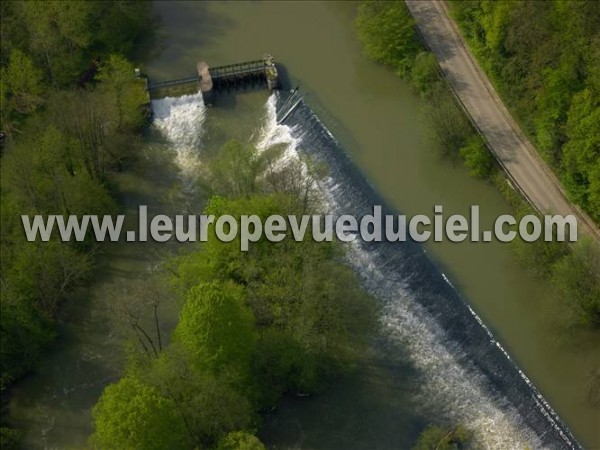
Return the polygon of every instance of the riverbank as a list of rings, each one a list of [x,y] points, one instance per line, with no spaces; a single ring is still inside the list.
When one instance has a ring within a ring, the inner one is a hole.
[[[132,42],[137,41],[150,22],[149,9],[145,4],[127,5],[118,12],[110,2],[99,4],[82,4],[76,7],[57,2],[40,12],[36,3],[10,2],[2,6],[2,98],[1,107],[2,149],[2,275],[1,330],[2,446],[17,446],[19,432],[8,428],[7,402],[15,397],[8,391],[14,383],[31,374],[37,367],[42,355],[60,334],[65,310],[82,293],[82,286],[92,279],[100,247],[90,239],[76,243],[64,243],[56,239],[45,242],[28,242],[22,232],[20,215],[51,214],[115,214],[121,206],[116,199],[114,178],[135,160],[139,135],[145,124],[148,99],[142,81],[135,78],[134,67],[127,59],[132,49]],[[122,29],[113,30],[116,14]]]
[[[139,316],[141,325],[146,326],[151,316],[146,302],[159,298],[158,312],[163,338],[167,343],[178,318],[179,306],[172,292],[165,286],[162,266],[181,245],[163,244],[152,242],[140,243],[120,242],[102,245],[92,277],[63,308],[60,315],[59,336],[40,358],[34,371],[12,387],[8,409],[9,423],[22,433],[21,446],[29,449],[86,447],[88,438],[92,431],[91,408],[106,385],[119,379],[126,365],[128,345],[137,345],[134,331],[128,318],[128,312]],[[118,199],[129,222],[124,226],[134,228],[139,204],[145,204],[154,213],[178,212],[185,209],[184,197],[180,193],[181,182],[174,155],[160,138],[148,136],[145,143],[144,154],[128,171],[115,176],[115,184],[118,188]]]
[[[458,152],[465,163],[475,175],[492,180],[522,218],[527,214],[551,214],[572,215],[578,219],[580,241],[571,247],[566,244],[552,244],[536,242],[529,245],[523,241],[518,241],[515,247],[524,267],[544,276],[558,288],[565,299],[565,306],[576,321],[595,328],[600,328],[600,276],[593,275],[600,272],[600,230],[590,217],[577,206],[569,202],[562,186],[514,121],[491,84],[466,47],[443,2],[407,2],[408,9],[416,20],[424,43],[435,56],[439,69],[462,110],[468,118],[476,133],[482,138],[486,148],[473,136],[461,138],[457,136],[454,143],[447,140],[441,144],[446,148],[458,147]],[[489,158],[484,157],[483,152],[489,151],[493,154],[502,172],[492,173]],[[418,74],[427,80],[428,76],[418,73],[419,61],[415,58],[412,68],[413,83],[418,87]],[[455,125],[456,132],[446,129],[459,135],[461,126]],[[422,89],[426,86],[421,86],[421,94],[430,94]],[[517,196],[512,194],[506,185],[515,191]],[[437,129],[444,129],[433,123]]]
[[[446,81],[477,131],[484,138],[489,149],[494,155],[514,186],[531,206],[540,213],[549,213],[576,216],[580,227],[580,234],[589,236],[600,243],[600,231],[592,219],[568,200],[563,187],[538,155],[536,150],[518,127],[489,81],[468,50],[451,18],[444,2],[410,2],[406,3],[414,18],[428,48],[434,54]]]
[[[289,2],[271,3],[239,2],[155,2],[154,7],[163,20],[159,31],[161,53],[148,62],[144,69],[155,79],[177,78],[194,67],[199,57],[215,64],[226,64],[270,51],[300,83],[306,99],[368,180],[393,207],[408,214],[417,214],[442,202],[446,211],[468,214],[469,204],[487,205],[482,211],[483,222],[512,211],[493,185],[470,178],[461,164],[449,164],[426,140],[426,125],[418,119],[424,104],[409,86],[390,71],[364,57],[354,35],[355,5],[350,3]],[[519,268],[509,247],[495,243],[482,245],[441,243],[428,246],[427,250],[515,360],[577,434],[593,436],[595,430],[594,411],[582,403],[583,374],[590,370],[598,343],[597,337],[575,330],[565,332],[557,297],[553,290]],[[307,397],[290,400],[291,408],[285,405],[268,419],[261,437],[273,446],[283,447],[290,441],[278,431],[290,428],[293,444],[332,447],[340,436],[352,435],[347,444],[370,449],[375,438],[382,448],[407,448],[426,422],[417,410],[421,404],[415,396],[417,379],[403,361],[405,356],[394,348],[393,358],[376,359],[372,364],[384,364],[384,369],[369,371],[370,360],[365,361],[366,376],[361,369],[355,382],[347,382],[318,398]],[[234,112],[247,111],[266,102],[266,95],[245,94],[224,98],[221,106],[210,111],[211,120],[205,123],[205,143],[218,145],[228,135],[239,133],[240,140],[259,123],[260,116],[236,116],[235,123],[225,124]],[[81,415],[96,399],[91,395],[64,407]],[[459,406],[473,403],[473,397],[462,391]],[[321,398],[332,413],[325,416],[319,408]],[[432,395],[452,394],[449,389],[437,389]],[[406,301],[399,295],[396,299],[400,312]],[[68,423],[60,433],[67,440],[69,433]],[[189,101],[191,117],[199,110]],[[348,430],[348,416],[354,417],[352,430]],[[427,361],[427,347],[422,348],[423,361]],[[47,398],[52,404],[61,403],[60,399]],[[295,408],[301,402],[307,405],[306,409]],[[52,423],[45,420],[40,432]],[[451,411],[455,406],[449,402],[445,407]],[[186,161],[186,152],[176,156]],[[198,28],[208,31],[199,36]]]
[[[390,205],[409,215],[418,214],[436,204],[443,204],[445,211],[468,215],[470,204],[482,204],[482,226],[489,226],[497,216],[515,212],[492,184],[469,177],[462,164],[443,158],[429,140],[428,126],[421,113],[427,106],[413,89],[390,70],[366,58],[354,32],[356,4],[328,2],[255,4],[250,2],[193,4],[155,2],[155,9],[162,18],[161,34],[164,38],[162,54],[147,65],[147,71],[153,79],[176,78],[194,66],[198,55],[216,65],[247,59],[251,55],[262,55],[266,49],[282,63],[292,86],[300,84],[305,100],[339,141],[354,163]],[[586,378],[597,364],[596,349],[600,341],[597,334],[571,326],[556,290],[520,267],[510,246],[498,243],[481,244],[463,243],[459,245],[444,242],[427,244],[427,250],[519,365],[578,436],[585,435],[594,443],[596,410],[586,402]],[[211,40],[197,40],[188,30],[200,26],[210,31]],[[312,430],[298,417],[290,418],[289,424],[307,435]],[[231,111],[216,108],[211,112],[221,120]],[[389,389],[404,389],[392,382]],[[207,129],[207,140],[213,134]],[[292,16],[294,21],[281,19]],[[369,384],[362,386],[368,392]]]
[[[573,2],[563,5],[559,2],[513,4],[502,2],[486,5],[449,1],[445,6],[446,14],[474,56],[520,127],[535,146],[533,153],[542,159],[553,177],[557,178],[572,203],[585,210],[598,226],[600,202],[597,186],[599,179],[596,137],[600,134],[598,117],[600,113],[598,83],[599,54],[595,51],[599,37],[600,9],[595,1]]]
[[[390,21],[391,14],[376,10],[369,16],[369,3],[364,4],[363,19],[360,15],[357,23],[368,53],[373,57],[396,68],[400,74],[409,79],[432,106],[427,109],[426,120],[431,128],[435,130],[432,141],[447,158],[454,159],[459,155],[474,176],[491,179],[519,216],[536,213],[515,188],[515,183],[511,184],[491,162],[487,150],[466,119],[461,117],[461,111],[451,97],[447,86],[440,90],[432,86],[446,83],[438,75],[438,64],[434,61],[429,61],[426,53],[419,49],[417,34],[408,35],[408,39],[414,44],[406,43],[401,47],[387,46],[394,38],[391,31],[399,28],[408,30],[412,21],[407,14],[400,14],[405,7],[402,2],[386,4],[388,9],[398,8],[395,20]],[[550,280],[563,298],[561,318],[557,320],[563,335],[588,334],[597,340],[599,333],[593,329],[597,322],[599,304],[597,300],[599,287],[589,275],[598,269],[593,243],[584,241],[576,245],[573,253],[566,245],[538,243],[534,244],[516,243],[514,247],[517,258],[523,263],[523,267],[546,280]],[[598,406],[595,402],[593,383],[597,383],[598,357],[590,357],[587,372],[580,373],[581,407],[586,403],[593,417],[599,417]],[[415,2],[408,6],[424,14],[432,4],[425,2]],[[370,34],[370,27],[384,31],[376,38]],[[437,39],[439,33],[428,37]],[[379,20],[379,25],[373,25]]]

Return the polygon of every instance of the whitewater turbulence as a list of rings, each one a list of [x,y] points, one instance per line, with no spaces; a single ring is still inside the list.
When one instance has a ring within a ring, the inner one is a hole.
[[[295,158],[298,156],[297,149],[299,143],[299,139],[293,135],[295,130],[288,126],[277,123],[277,106],[279,95],[275,93],[270,95],[265,105],[264,123],[259,131],[256,144],[257,150],[262,151],[276,145],[285,145],[285,150],[282,156],[283,161],[289,158]]]
[[[566,427],[532,384],[510,358],[481,320],[462,298],[446,277],[430,259],[421,245],[412,242],[398,243],[367,243],[357,240],[348,246],[348,262],[361,277],[365,288],[382,303],[381,323],[387,344],[386,356],[391,359],[405,351],[393,352],[393,348],[408,350],[410,361],[420,375],[421,389],[415,394],[424,414],[455,423],[462,423],[472,430],[479,447],[489,449],[545,448],[556,449],[579,449],[579,445]],[[276,93],[266,103],[265,123],[258,138],[259,150],[278,144],[287,145],[284,158],[297,157],[303,153],[328,165],[330,176],[320,184],[332,214],[351,214],[358,217],[372,212],[372,205],[386,205],[346,155],[340,145],[307,105],[303,102],[290,115],[285,125],[277,124],[277,106],[283,102]],[[384,214],[398,213],[384,206]]]
[[[153,124],[166,138],[176,153],[175,161],[186,180],[193,180],[196,176],[200,161],[200,151],[203,127],[206,116],[206,107],[203,102],[201,93],[176,97],[169,97],[152,100]]]
[[[422,246],[413,242],[391,243],[367,243],[357,240],[348,245],[348,262],[361,278],[365,287],[382,304],[381,323],[386,342],[384,352],[390,360],[406,357],[407,349],[410,362],[419,375],[421,389],[414,393],[424,415],[438,420],[464,424],[473,432],[479,447],[489,449],[543,448],[556,449],[581,449],[569,431],[538,391],[511,359],[491,333],[426,253]],[[351,161],[333,136],[305,103],[301,102],[288,117],[285,125],[278,124],[277,117],[290,111],[277,111],[283,100],[276,92],[265,103],[263,125],[252,139],[259,151],[275,146],[283,146],[282,162],[304,155],[327,164],[330,176],[320,183],[328,207],[334,215],[351,214],[358,217],[371,213],[373,205],[384,205],[382,214],[398,214],[389,208]],[[153,100],[154,124],[164,135],[176,152],[176,161],[185,177],[193,181],[199,167],[202,132],[206,111],[201,94]]]

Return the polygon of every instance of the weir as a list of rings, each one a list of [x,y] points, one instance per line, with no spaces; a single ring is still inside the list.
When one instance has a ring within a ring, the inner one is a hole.
[[[271,92],[279,87],[279,77],[274,58],[269,54],[265,54],[262,59],[247,61],[223,66],[211,67],[204,61],[198,62],[196,75],[183,78],[147,84],[147,89],[151,97],[160,97],[159,92],[176,87],[194,89],[202,94],[205,105],[214,105],[216,94],[221,91],[230,91],[248,87],[267,87]]]
[[[478,448],[514,448],[581,449],[580,445],[543,396],[521,370],[428,254],[423,245],[413,242],[363,242],[358,240],[348,245],[349,263],[361,278],[364,286],[380,303],[383,337],[377,345],[391,367],[409,363],[418,375],[420,389],[414,393],[424,413],[433,421],[450,420],[454,423],[463,423],[476,432],[481,439]],[[382,205],[384,215],[400,213],[387,205],[346,154],[344,149],[294,89],[287,97],[280,91],[271,96],[267,104],[266,126],[257,143],[259,150],[283,143],[291,147],[289,151],[304,154],[327,165],[329,174],[322,187],[333,215],[348,214],[358,217],[373,213],[372,205]],[[156,100],[153,104],[157,125],[169,135],[178,149],[178,163],[184,168],[195,168],[190,159],[196,152],[206,111],[200,93],[193,96]]]
[[[382,304],[382,322],[388,347],[385,353],[392,364],[400,348],[408,349],[411,363],[423,379],[422,392],[415,393],[425,402],[423,408],[435,416],[442,409],[442,414],[470,427],[480,429],[483,448],[522,448],[581,449],[580,445],[542,395],[525,375],[420,244],[413,242],[362,242],[358,238],[350,248],[350,264],[361,277],[365,288]],[[382,205],[383,214],[397,215],[398,211],[388,206],[359,171],[340,145],[302,99],[296,107],[277,111],[285,120],[298,144],[298,151],[328,165],[329,175],[323,186],[334,215],[349,214],[358,217],[373,213],[372,205]],[[278,103],[280,107],[285,103],[280,97]]]

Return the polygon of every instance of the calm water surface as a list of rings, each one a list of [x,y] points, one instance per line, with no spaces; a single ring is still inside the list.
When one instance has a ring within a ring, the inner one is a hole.
[[[363,57],[352,26],[356,4],[349,2],[158,2],[153,5],[161,19],[157,44],[143,71],[156,81],[193,75],[198,59],[217,65],[258,58],[267,51],[283,64],[291,85],[300,84],[306,99],[379,192],[394,207],[406,214],[431,213],[435,204],[442,204],[447,214],[466,213],[472,203],[481,205],[482,224],[511,211],[493,186],[470,178],[462,167],[439,157],[427,143],[421,117],[422,103],[409,87],[388,70]],[[582,442],[588,448],[600,448],[598,425],[600,412],[585,401],[585,387],[589,373],[600,365],[600,335],[569,329],[551,289],[518,267],[508,244],[431,243],[427,248],[448,276]],[[106,319],[107,299],[126,298],[145,288],[149,270],[172,251],[161,246],[133,248],[128,244],[109,248],[96,281],[73,308],[63,336],[34,375],[16,387],[11,406],[12,418],[26,429],[26,440],[32,448],[81,448],[90,430],[89,412],[105,384],[116,379],[123,367],[122,353],[117,350],[128,337],[117,324]],[[287,400],[265,423],[260,435],[275,448],[288,448],[300,444],[307,448],[367,448],[377,440],[382,448],[406,448],[424,424],[409,396],[416,380],[402,363],[386,364],[384,356],[374,351],[357,372],[320,397]],[[267,93],[256,92],[219,97],[220,105],[202,114],[204,151],[211,152],[230,137],[249,139],[259,128]],[[157,208],[181,196],[182,188],[175,157],[168,152],[149,153],[150,157],[167,160],[121,178],[130,207],[154,198]],[[176,302],[165,293],[165,329],[172,328],[177,312]]]
[[[492,223],[494,217],[512,211],[494,187],[469,177],[464,168],[441,158],[428,146],[420,112],[422,104],[408,86],[387,69],[371,62],[364,57],[354,35],[353,20],[356,5],[351,2],[192,2],[168,3],[156,2],[156,8],[163,20],[161,53],[146,68],[152,78],[165,79],[193,72],[197,60],[204,60],[213,66],[260,57],[265,52],[269,52],[284,65],[292,86],[300,84],[306,98],[377,189],[390,203],[406,214],[429,213],[435,204],[442,204],[448,213],[467,213],[471,204],[481,204],[482,223]],[[516,263],[509,245],[491,243],[481,244],[431,243],[428,247],[449,277],[586,447],[600,448],[599,420],[600,411],[585,401],[585,389],[589,373],[600,366],[600,334],[568,329],[552,289],[524,271]]]

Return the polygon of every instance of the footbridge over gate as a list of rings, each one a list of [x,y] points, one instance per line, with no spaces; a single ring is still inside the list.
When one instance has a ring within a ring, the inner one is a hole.
[[[159,93],[175,87],[194,87],[202,93],[205,104],[214,106],[216,94],[224,90],[229,91],[250,86],[262,87],[266,86],[270,91],[279,88],[279,78],[274,59],[271,55],[265,54],[262,59],[247,61],[223,66],[211,67],[204,61],[197,62],[197,75],[184,78],[153,83],[148,83],[147,88],[151,97],[160,95]]]

